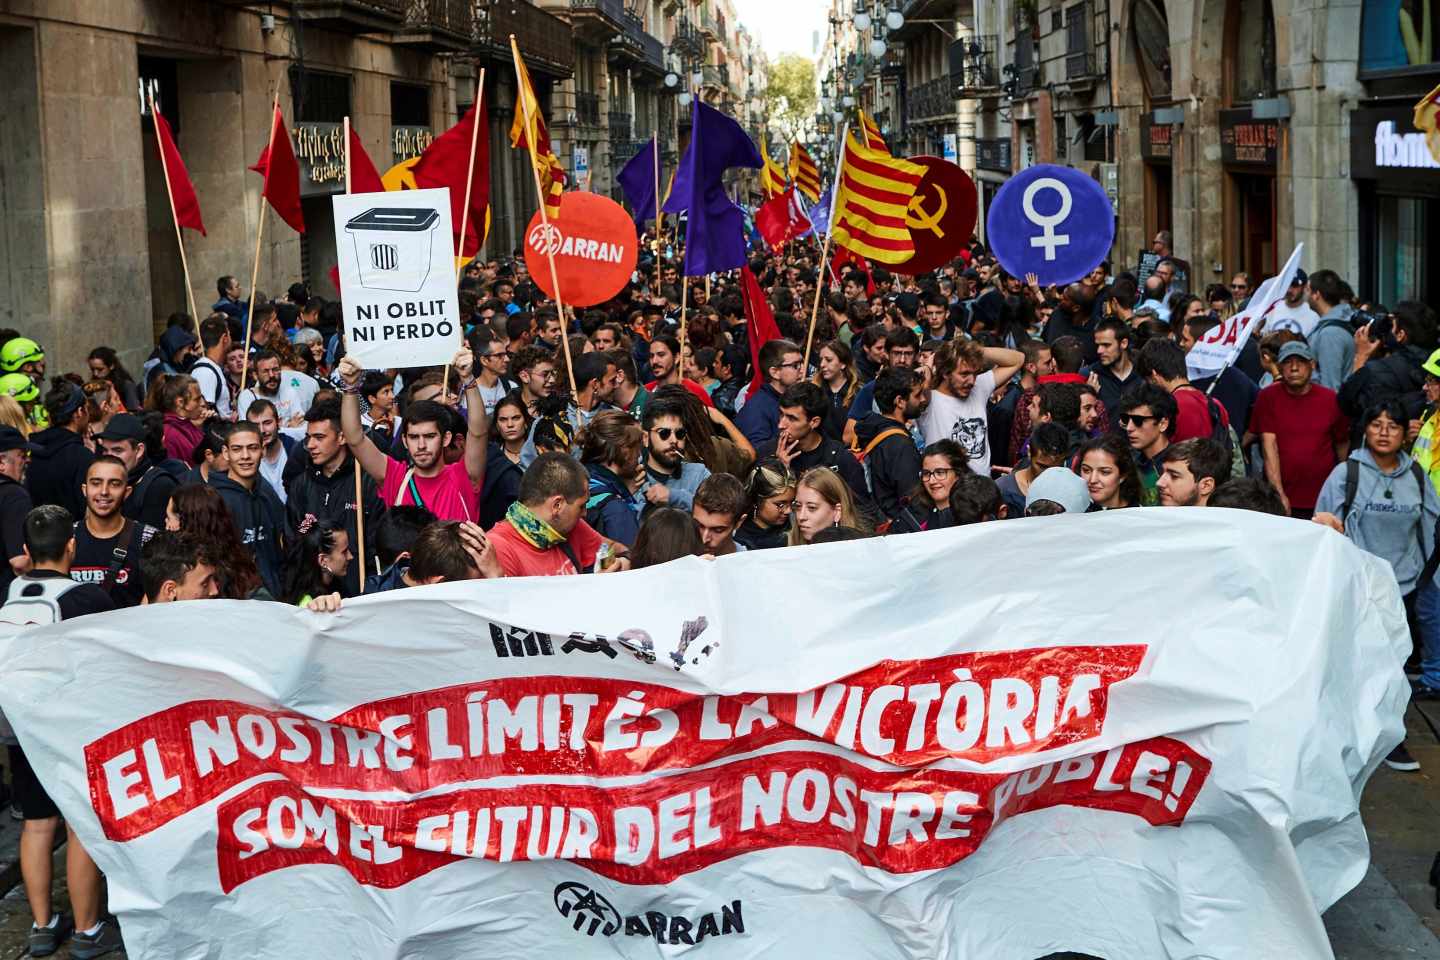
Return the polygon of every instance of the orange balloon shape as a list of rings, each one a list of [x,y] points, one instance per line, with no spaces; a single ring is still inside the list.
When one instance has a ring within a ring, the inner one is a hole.
[[[525,235],[524,254],[530,277],[548,297],[555,298],[548,256],[553,254],[560,287],[560,299],[566,304],[577,307],[592,306],[607,301],[620,292],[631,279],[637,259],[638,240],[633,221],[620,204],[604,196],[582,191],[573,191],[562,194],[559,217],[544,223],[538,210],[530,222]]]

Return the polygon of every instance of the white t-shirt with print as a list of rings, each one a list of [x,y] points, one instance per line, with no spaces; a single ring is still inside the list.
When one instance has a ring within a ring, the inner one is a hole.
[[[945,439],[955,440],[966,452],[972,472],[984,477],[990,477],[991,450],[988,438],[987,418],[988,402],[996,387],[993,371],[986,371],[977,376],[975,384],[968,397],[963,399],[948,395],[938,390],[932,391],[929,405],[918,421],[926,445]]]

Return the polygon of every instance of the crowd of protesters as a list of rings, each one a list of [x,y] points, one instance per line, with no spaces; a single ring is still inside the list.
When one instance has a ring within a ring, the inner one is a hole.
[[[1435,531],[1440,515],[1440,356],[1434,312],[1421,303],[1368,304],[1331,270],[1301,274],[1223,374],[1190,382],[1186,351],[1246,304],[1256,285],[1245,273],[1194,296],[1167,257],[1145,278],[1104,265],[1061,289],[1006,274],[977,242],[945,269],[912,279],[854,262],[820,263],[814,248],[797,242],[786,255],[759,255],[750,263],[781,336],[758,343],[737,275],[682,279],[677,256],[643,261],[632,284],[608,305],[563,316],[530,279],[522,260],[472,261],[458,285],[465,336],[446,368],[366,370],[346,354],[340,305],[296,284],[274,299],[222,276],[209,316],[172,315],[152,354],[132,373],[113,348],[95,347],[83,372],[48,370],[43,346],[15,330],[0,331],[0,576],[11,600],[53,600],[62,619],[139,604],[220,597],[272,601],[333,612],[346,597],[464,579],[623,572],[690,556],[709,557],[1038,516],[1159,506],[1243,508],[1325,523],[1392,564],[1417,636],[1415,696],[1440,699],[1440,595],[1434,583]],[[68,856],[74,922],[51,911],[49,860],[59,816],[16,747],[10,748],[15,804],[25,820],[21,861],[33,917],[31,954],[51,953],[73,930],[72,956],[95,957],[119,946],[118,929],[98,915],[98,873],[76,843]],[[1401,745],[1388,761],[1399,769],[1419,769]]]

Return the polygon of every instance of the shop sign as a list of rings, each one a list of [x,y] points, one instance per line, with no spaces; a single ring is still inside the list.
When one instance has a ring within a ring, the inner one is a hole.
[[[1279,133],[1279,123],[1275,120],[1264,120],[1252,118],[1249,109],[1220,111],[1221,143],[1222,162],[1233,165],[1275,167],[1278,159]]]
[[[294,129],[295,153],[301,164],[301,196],[326,195],[344,191],[344,159],[345,141],[342,123],[317,123],[297,124]]]
[[[392,155],[392,165],[417,157],[429,147],[435,138],[429,126],[395,125],[392,129],[391,141]]]
[[[1413,120],[1413,111],[1408,108],[1357,109],[1351,113],[1351,172],[1353,177],[1364,179],[1383,177],[1407,177],[1419,175],[1428,179],[1431,171],[1440,170],[1440,166],[1427,144],[1427,133],[1416,129]]]
[[[1155,161],[1170,161],[1173,156],[1173,139],[1174,126],[1169,124],[1155,124],[1147,119],[1142,119],[1140,124],[1141,142],[1141,154],[1144,159]]]

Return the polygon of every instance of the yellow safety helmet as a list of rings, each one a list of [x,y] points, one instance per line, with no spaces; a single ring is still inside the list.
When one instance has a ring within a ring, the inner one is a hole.
[[[40,395],[39,389],[27,374],[20,373],[8,373],[0,377],[0,394],[7,395],[22,403],[29,403],[37,401]]]
[[[0,371],[7,373],[18,373],[25,364],[43,361],[45,356],[42,348],[36,341],[25,337],[18,337],[7,342],[0,350]]]

